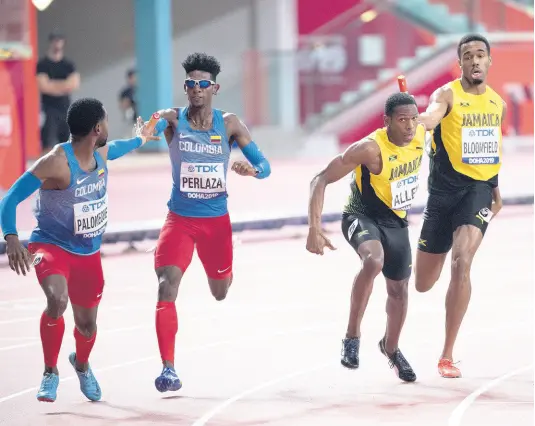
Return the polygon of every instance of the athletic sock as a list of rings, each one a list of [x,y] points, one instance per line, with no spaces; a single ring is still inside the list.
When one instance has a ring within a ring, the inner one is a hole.
[[[96,338],[96,332],[90,337],[84,336],[75,326],[74,331],[74,336],[76,344],[76,361],[81,364],[88,363],[89,357],[95,342]]]
[[[50,317],[43,311],[40,322],[40,333],[43,351],[45,367],[56,367],[59,354],[65,329],[65,325],[63,315],[56,319]]]
[[[178,329],[178,322],[175,302],[165,302],[159,301],[156,306],[156,330],[159,348],[162,360],[162,362],[168,361],[174,364],[175,339]]]

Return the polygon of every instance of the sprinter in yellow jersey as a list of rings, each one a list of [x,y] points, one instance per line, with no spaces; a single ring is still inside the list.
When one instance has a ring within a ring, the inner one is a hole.
[[[487,74],[491,64],[490,47],[486,38],[477,34],[465,36],[458,45],[458,55],[462,76],[435,91],[426,112],[419,115],[428,130],[433,130],[433,140],[430,152],[429,196],[424,214],[424,221],[419,240],[415,271],[416,289],[421,292],[429,291],[439,278],[448,252],[452,249],[451,279],[446,299],[446,335],[443,349],[438,365],[439,374],[444,377],[453,378],[461,377],[461,372],[453,363],[453,347],[469,302],[471,291],[470,272],[473,259],[491,219],[496,216],[502,205],[498,184],[498,174],[501,166],[502,142],[501,124],[505,115],[505,104],[500,96],[486,84]]]
[[[306,248],[310,252],[322,255],[325,247],[335,249],[328,238],[322,233],[321,218],[325,187],[353,171],[350,196],[342,217],[342,230],[345,238],[358,254],[362,262],[362,268],[354,280],[351,298],[350,313],[341,362],[346,368],[359,368],[360,326],[372,290],[375,277],[382,271],[386,279],[388,298],[386,305],[387,325],[385,334],[379,343],[379,349],[387,358],[401,380],[411,382],[416,380],[416,375],[398,347],[399,338],[406,317],[408,302],[408,283],[411,272],[412,257],[408,229],[407,212],[410,208],[418,189],[420,168],[424,152],[425,128],[418,124],[418,110],[413,97],[405,93],[396,93],[387,99],[384,118],[385,127],[377,130],[360,141],[353,144],[342,154],[337,156],[312,181],[309,208],[309,231]]]

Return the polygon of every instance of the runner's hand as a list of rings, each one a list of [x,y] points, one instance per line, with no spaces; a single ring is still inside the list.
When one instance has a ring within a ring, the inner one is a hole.
[[[149,141],[153,141],[161,139],[160,137],[150,133],[147,126],[149,122],[143,122],[142,118],[138,117],[136,124],[134,126],[133,133],[135,137],[141,137],[143,141],[142,144],[144,144]]]
[[[251,166],[248,162],[244,161],[235,161],[232,165],[231,169],[239,175],[244,176],[256,176],[257,172],[255,168]]]
[[[324,234],[323,232],[315,229],[309,229],[308,237],[307,238],[306,249],[310,252],[316,254],[323,255],[325,247],[329,248],[331,250],[336,250],[336,249],[328,238]]]
[[[26,273],[30,271],[30,266],[32,261],[31,256],[27,249],[20,243],[18,236],[14,235],[8,235],[6,238],[7,249],[6,251],[9,261],[9,267],[19,275],[20,275],[21,271],[25,277]]]

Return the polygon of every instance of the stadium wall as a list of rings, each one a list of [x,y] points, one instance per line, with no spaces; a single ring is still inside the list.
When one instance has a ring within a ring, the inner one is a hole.
[[[131,0],[95,0],[89,1],[55,0],[50,7],[38,15],[39,51],[40,56],[46,51],[48,33],[57,27],[67,35],[66,55],[75,62],[81,74],[81,87],[74,97],[94,96],[102,100],[107,107],[111,125],[111,137],[120,137],[130,129],[130,125],[122,122],[117,100],[118,92],[125,83],[125,71],[135,64],[134,29],[134,13]],[[256,30],[253,24],[252,0],[197,0],[182,8],[179,2],[173,2],[173,68],[179,80],[183,78],[181,62],[187,54],[193,51],[205,51],[218,57],[224,65],[219,81],[222,85],[222,90],[216,100],[218,106],[243,115],[243,91],[241,81],[243,77],[242,56],[245,51],[252,48],[258,35],[252,35]],[[174,98],[176,103],[182,103],[184,99],[180,84],[175,86]]]

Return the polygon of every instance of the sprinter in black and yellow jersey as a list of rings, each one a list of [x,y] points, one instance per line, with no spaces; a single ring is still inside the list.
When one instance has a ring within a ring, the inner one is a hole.
[[[387,358],[401,380],[411,382],[416,380],[416,375],[398,347],[399,338],[407,314],[408,298],[408,283],[411,272],[412,257],[408,229],[407,212],[410,208],[418,189],[419,175],[425,145],[425,127],[418,124],[418,111],[414,98],[406,93],[396,93],[386,100],[384,120],[385,127],[377,130],[360,141],[353,144],[343,153],[334,158],[311,182],[311,194],[309,206],[309,231],[306,248],[310,252],[322,255],[325,247],[335,249],[321,229],[321,217],[326,185],[338,181],[352,171],[351,193],[342,217],[342,230],[345,238],[358,254],[362,262],[362,268],[355,278],[351,296],[350,313],[341,362],[346,368],[359,368],[360,330],[361,322],[372,290],[375,277],[382,271],[386,279],[388,297],[386,305],[387,323],[385,335],[379,343],[379,349]]]
[[[446,299],[446,334],[443,350],[437,366],[441,377],[453,378],[461,377],[461,372],[453,363],[453,347],[470,299],[471,289],[470,272],[473,258],[481,243],[489,222],[503,206],[498,185],[498,175],[501,165],[502,141],[501,125],[505,115],[506,105],[500,96],[486,84],[488,70],[491,65],[490,46],[486,38],[477,34],[463,37],[458,46],[458,55],[462,76],[435,91],[426,112],[420,115],[420,120],[429,131],[433,129],[433,140],[430,152],[430,174],[428,184],[429,195],[424,215],[424,220],[418,244],[415,273],[416,289],[421,292],[429,291],[439,278],[448,252],[452,249],[451,279]]]

